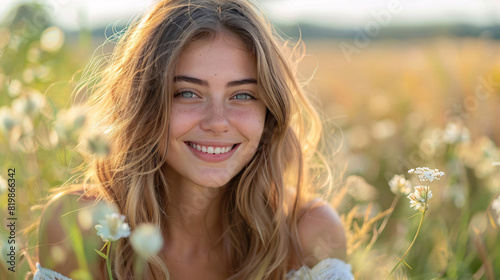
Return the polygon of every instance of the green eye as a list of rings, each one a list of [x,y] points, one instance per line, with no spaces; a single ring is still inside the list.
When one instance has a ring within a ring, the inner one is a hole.
[[[242,100],[251,99],[256,99],[253,96],[248,93],[239,93],[234,96],[234,99]]]
[[[187,92],[183,92],[181,93],[182,97],[189,98],[193,98],[195,96],[193,92],[185,91]]]
[[[193,98],[197,96],[192,92],[190,91],[183,91],[181,92],[180,92],[174,95],[174,97]]]

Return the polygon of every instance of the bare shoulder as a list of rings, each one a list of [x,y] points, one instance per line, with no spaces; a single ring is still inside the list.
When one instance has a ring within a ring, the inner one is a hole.
[[[99,207],[95,198],[84,196],[83,191],[56,195],[46,204],[43,210],[40,222],[38,234],[38,260],[42,267],[49,268],[71,278],[76,271],[79,277],[74,277],[80,279],[84,278],[91,279],[91,272],[96,270],[97,262],[92,261],[98,259],[93,257],[91,251],[95,248],[99,249],[102,244],[102,240],[97,236],[94,228],[96,212]]]
[[[344,229],[338,214],[327,202],[321,199],[315,199],[308,204],[303,215],[298,223],[298,231],[301,244],[304,252],[305,264],[311,267],[320,261],[327,258],[337,258],[343,260],[346,258],[346,242]]]

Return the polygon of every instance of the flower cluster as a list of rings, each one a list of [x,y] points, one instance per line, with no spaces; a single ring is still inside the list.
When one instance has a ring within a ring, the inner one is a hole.
[[[414,192],[407,196],[410,201],[410,206],[419,211],[423,211],[428,209],[428,202],[432,197],[432,193],[430,189],[430,183],[438,180],[444,176],[444,172],[442,172],[437,169],[431,169],[427,167],[417,167],[419,168],[409,170],[408,173],[417,175],[419,180],[422,185],[414,187]]]
[[[433,170],[427,167],[417,167],[419,168],[411,169],[407,173],[418,175],[417,176],[420,182],[424,183],[431,183],[431,182],[439,180],[443,175],[444,177],[444,172],[442,172],[437,169]]]
[[[99,220],[99,224],[95,226],[98,235],[106,242],[115,241],[123,237],[128,237],[130,234],[130,228],[128,224],[124,222],[125,216],[114,213],[110,215],[106,215],[104,219]]]
[[[407,195],[410,193],[411,189],[411,183],[407,180],[406,180],[404,176],[400,175],[394,175],[392,179],[388,183],[392,192],[395,194],[402,194]]]
[[[432,198],[432,193],[429,187],[427,186],[416,186],[414,192],[408,195],[408,197],[410,200],[410,207],[412,207],[416,210],[421,211],[428,208],[427,202]]]
[[[95,226],[97,233],[102,239],[103,241],[108,242],[119,240],[121,238],[129,237],[134,250],[142,257],[146,258],[157,253],[162,248],[163,242],[162,236],[158,227],[151,224],[141,224],[134,230],[132,234],[129,226],[125,221],[125,216],[113,213],[109,215],[106,215],[104,219],[99,220],[99,224]]]

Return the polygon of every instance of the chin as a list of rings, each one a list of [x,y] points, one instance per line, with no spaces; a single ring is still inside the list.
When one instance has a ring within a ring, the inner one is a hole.
[[[224,186],[234,178],[239,172],[234,172],[235,170],[228,170],[232,172],[228,172],[227,167],[222,169],[211,169],[199,170],[196,175],[197,178],[193,178],[195,183],[203,187],[215,188],[219,188]]]
[[[200,186],[210,188],[220,188],[226,185],[230,180],[230,177],[229,179],[223,178],[219,179],[204,180],[198,183]]]
[[[226,184],[221,185],[214,182],[212,183],[203,182],[205,183],[200,184],[200,186],[208,188],[212,188],[214,189],[221,188]]]
[[[234,176],[232,177],[226,174],[206,174],[203,176],[201,176],[200,180],[197,182],[199,186],[210,188],[219,188],[225,186]]]

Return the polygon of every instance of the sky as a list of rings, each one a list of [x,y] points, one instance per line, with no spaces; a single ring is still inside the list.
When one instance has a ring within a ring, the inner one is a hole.
[[[374,21],[387,25],[408,24],[451,23],[469,23],[477,25],[482,25],[500,22],[500,1],[494,0],[261,0],[260,2],[266,14],[275,22],[293,24],[299,21],[307,21],[329,26],[354,28],[363,27]],[[50,6],[57,24],[66,29],[78,29],[83,25],[87,27],[100,27],[118,23],[127,23],[130,19],[143,13],[155,0],[44,0],[43,2]],[[1,0],[0,11],[0,18],[4,17],[8,8],[21,0]]]

